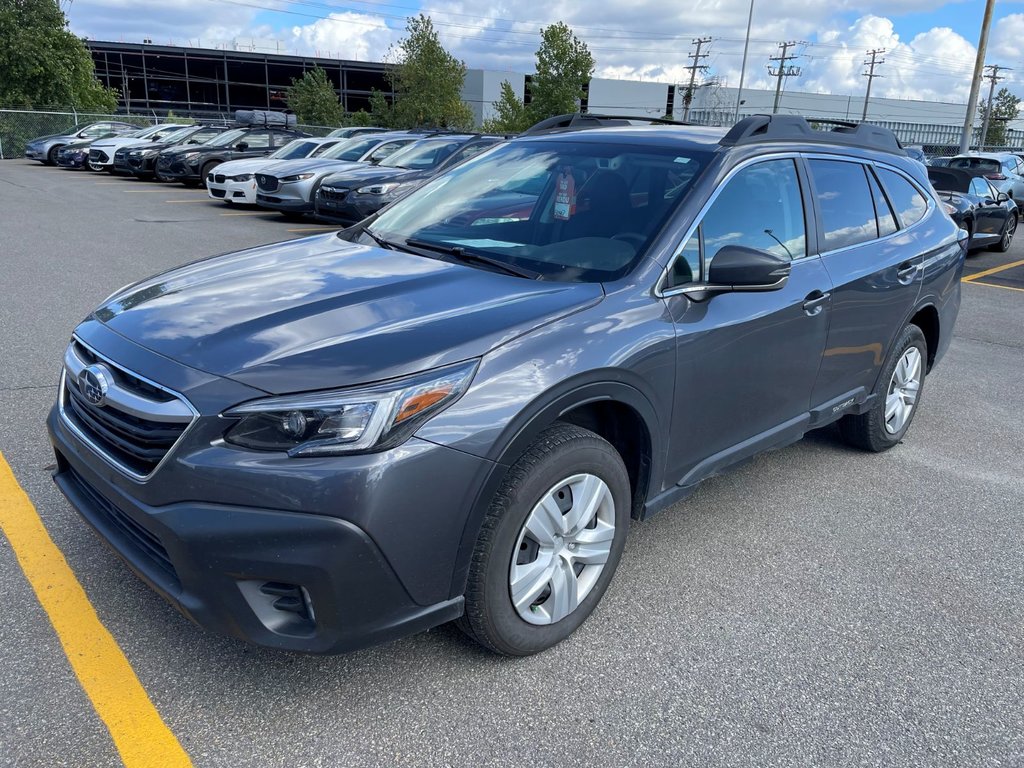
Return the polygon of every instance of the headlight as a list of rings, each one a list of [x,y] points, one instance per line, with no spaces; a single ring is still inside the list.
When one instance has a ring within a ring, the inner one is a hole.
[[[402,186],[400,183],[395,182],[393,183],[388,183],[374,184],[357,189],[357,194],[378,195],[384,195],[395,191]]]
[[[245,182],[250,181],[254,178],[254,174],[250,173],[246,173],[229,177],[228,176],[229,180],[236,182]]]
[[[284,183],[300,181],[309,179],[314,177],[315,174],[310,172],[311,173],[305,173],[284,177],[279,180]]]
[[[198,159],[201,153],[199,152],[187,152],[182,156],[182,160],[191,164],[194,164]]]
[[[247,449],[269,451],[285,451],[292,457],[333,455],[384,450],[403,442],[426,420],[452,404],[467,390],[478,363],[471,361],[368,387],[271,398],[251,402],[226,411],[222,417],[240,419],[224,434],[227,442]]]
[[[947,214],[951,216],[957,214],[957,209],[953,206],[947,203],[943,203],[944,208]]]
[[[159,154],[161,150],[157,149],[148,149],[144,150],[137,150],[130,153],[132,156],[145,157],[145,158],[154,157]]]

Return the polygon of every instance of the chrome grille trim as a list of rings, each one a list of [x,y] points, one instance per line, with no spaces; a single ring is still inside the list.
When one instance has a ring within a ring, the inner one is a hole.
[[[134,372],[102,355],[74,335],[65,357],[65,366],[61,372],[57,405],[61,422],[97,455],[115,469],[135,481],[144,482],[160,469],[198,421],[199,413],[183,395]],[[73,350],[77,343],[97,359],[124,376],[130,377],[168,394],[172,399],[165,402],[155,401],[135,394],[116,384],[108,389],[107,399],[112,406],[115,401],[110,397],[116,388],[121,399],[115,407],[137,418],[169,423],[187,424],[183,431],[151,470],[147,473],[140,473],[122,463],[82,430],[68,415],[66,393],[69,385],[67,376],[72,375],[77,381],[77,374],[73,374],[68,364],[80,365],[79,373],[86,365]],[[153,407],[157,410],[131,411],[127,407],[138,407],[141,402],[146,408]],[[187,411],[187,418],[183,415],[182,408]]]

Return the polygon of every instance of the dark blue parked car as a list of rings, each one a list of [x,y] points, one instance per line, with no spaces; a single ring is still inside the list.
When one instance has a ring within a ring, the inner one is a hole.
[[[90,525],[158,592],[202,626],[275,648],[315,652],[347,651],[454,620],[488,649],[518,656],[544,650],[572,633],[600,602],[619,561],[632,518],[643,519],[685,498],[703,479],[833,421],[855,446],[880,453],[902,441],[920,405],[925,378],[948,349],[959,305],[966,236],[939,206],[921,165],[907,157],[889,130],[865,125],[818,131],[792,115],[748,117],[729,131],[584,116],[552,121],[453,169],[349,230],[202,260],[116,292],[74,331],[49,427],[57,458],[56,482]]]

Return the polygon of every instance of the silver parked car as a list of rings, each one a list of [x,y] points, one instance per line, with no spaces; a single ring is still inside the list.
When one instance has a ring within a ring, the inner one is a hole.
[[[28,142],[25,149],[25,155],[27,159],[37,160],[48,165],[56,165],[57,155],[60,149],[70,143],[83,140],[92,140],[107,136],[120,135],[139,130],[139,126],[115,121],[104,121],[77,125],[65,133],[39,137]]]
[[[954,157],[948,164],[948,167],[961,170],[980,172],[1000,191],[1017,200],[1024,200],[1024,161],[1012,153],[973,153]]]

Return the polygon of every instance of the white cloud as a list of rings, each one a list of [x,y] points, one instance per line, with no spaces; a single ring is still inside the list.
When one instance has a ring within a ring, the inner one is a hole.
[[[394,31],[388,28],[383,19],[370,15],[346,12],[330,14],[328,18],[318,20],[310,24],[291,28],[287,47],[300,49],[316,56],[367,61],[379,61],[398,36]]]

